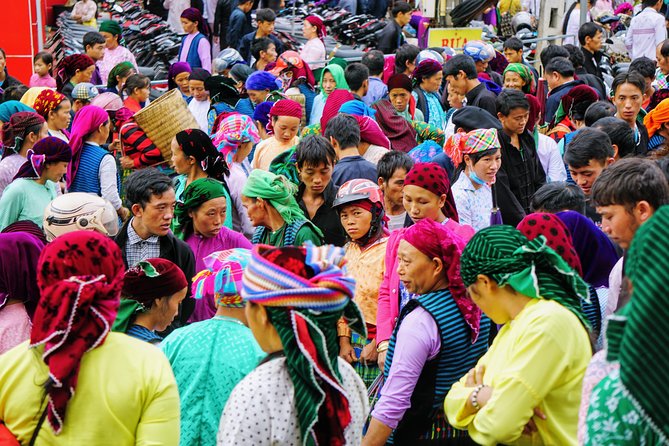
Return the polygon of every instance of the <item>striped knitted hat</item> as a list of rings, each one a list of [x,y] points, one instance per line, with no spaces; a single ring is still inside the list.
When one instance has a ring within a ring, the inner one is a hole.
[[[192,289],[193,296],[197,299],[203,299],[214,300],[218,306],[233,308],[244,308],[244,302],[241,295],[243,273],[250,259],[251,255],[249,249],[237,248],[212,253],[212,254],[204,258],[205,269],[201,271],[193,278]]]

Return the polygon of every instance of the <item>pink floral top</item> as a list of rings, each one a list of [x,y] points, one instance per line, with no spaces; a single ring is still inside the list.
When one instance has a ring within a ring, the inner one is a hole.
[[[100,75],[103,81],[106,82],[110,71],[117,65],[122,62],[128,61],[132,63],[137,70],[137,63],[134,55],[126,48],[120,45],[112,51],[105,47],[103,59],[97,62],[97,65],[100,71]]]
[[[21,302],[15,304],[7,305],[0,310],[0,354],[2,354],[30,338],[31,324],[29,317],[24,306]]]

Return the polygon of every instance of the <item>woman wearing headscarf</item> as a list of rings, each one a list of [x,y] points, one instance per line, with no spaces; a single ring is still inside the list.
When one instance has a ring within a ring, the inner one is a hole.
[[[299,141],[298,133],[301,119],[303,115],[302,107],[298,102],[288,99],[282,99],[275,103],[270,110],[269,115],[270,120],[267,127],[268,132],[271,137],[261,142],[256,148],[252,163],[254,169],[268,170],[272,161],[278,156],[284,152],[296,146]]]
[[[389,100],[400,115],[409,121],[425,121],[423,113],[420,108],[416,108],[416,101],[412,94],[413,88],[411,78],[405,74],[401,73],[390,76],[388,83]]]
[[[314,75],[309,65],[294,51],[286,51],[278,56],[276,66],[270,72],[281,79],[283,86],[283,91],[285,95],[301,104],[304,108],[302,123],[306,126],[307,120],[311,113],[313,102],[316,95],[315,89],[316,84]]]
[[[180,268],[169,260],[158,258],[150,258],[140,262],[126,271],[123,281],[122,297],[116,318],[112,328],[116,332],[124,333],[134,338],[153,344],[158,344],[163,340],[156,332],[164,331],[173,321],[177,315],[182,301],[186,296],[188,289],[188,281]]]
[[[252,117],[255,109],[261,102],[276,102],[284,97],[280,92],[281,87],[281,83],[272,73],[261,71],[256,71],[247,78],[245,85],[248,97],[239,100],[234,109],[239,113]]]
[[[418,222],[404,233],[398,249],[398,272],[407,289],[416,296],[401,312],[388,346],[384,372],[386,379],[381,392],[381,396],[372,413],[372,420],[363,445],[406,444],[470,444],[467,433],[453,429],[445,419],[442,411],[445,396],[455,382],[473,366],[486,350],[490,321],[484,317],[468,296],[459,272],[461,245],[459,237],[447,228],[432,220],[425,219]]]
[[[191,92],[192,98],[189,102],[188,107],[198,123],[200,129],[206,132],[208,131],[208,116],[211,105],[210,95],[205,84],[211,76],[209,72],[201,68],[195,68],[189,77],[189,87]]]
[[[238,248],[213,253],[204,259],[204,267],[193,280],[192,291],[197,301],[202,300],[215,302],[215,315],[211,318],[174,331],[164,339],[160,346],[170,362],[179,388],[181,407],[181,428],[180,443],[214,445],[223,409],[234,387],[264,359],[265,354],[261,349],[248,326],[244,308],[245,300],[241,297],[242,277],[251,257],[250,250]]]
[[[598,383],[592,394],[586,420],[587,429],[584,444],[588,446],[603,444],[666,444],[669,438],[669,428],[666,387],[662,385],[666,372],[664,351],[666,347],[666,318],[664,314],[668,305],[666,292],[667,272],[664,256],[668,248],[667,227],[669,223],[669,207],[663,206],[637,231],[627,256],[625,272],[630,281],[632,295],[629,303],[610,319],[607,334],[608,352],[607,359],[613,366],[617,363],[619,367]],[[606,430],[600,426],[610,426]]]
[[[360,444],[363,426],[368,412],[367,392],[362,382],[350,365],[338,357],[336,322],[344,315],[355,332],[365,335],[364,318],[352,299],[354,290],[353,280],[345,276],[343,250],[332,246],[316,247],[308,245],[304,247],[275,248],[268,246],[256,246],[244,275],[242,295],[247,301],[246,315],[253,334],[268,357],[235,387],[223,411],[218,436],[218,445],[297,444],[313,446],[317,444]]]
[[[0,231],[14,222],[25,220],[31,221],[41,227],[43,222],[44,210],[50,202],[60,194],[58,183],[67,172],[68,165],[72,157],[72,152],[68,144],[55,137],[48,137],[37,142],[26,154],[26,161],[21,167],[11,183],[6,187],[0,199]]]
[[[175,196],[177,203],[181,202],[186,188],[197,179],[212,178],[220,182],[225,182],[225,176],[230,172],[223,157],[216,149],[208,135],[200,129],[187,129],[178,133],[172,141],[171,146],[172,155],[171,164],[178,175],[174,180],[175,188]],[[227,228],[232,228],[232,213],[226,213],[224,224]],[[173,229],[175,229],[177,222],[173,220]],[[226,194],[226,202],[230,201]]]
[[[413,90],[412,95],[416,102],[416,106],[423,114],[425,122],[435,127],[443,129],[446,123],[444,110],[439,93],[439,89],[443,78],[443,69],[440,63],[431,59],[427,59],[419,63],[413,73]]]
[[[503,87],[507,88],[520,90],[527,94],[533,94],[535,87],[535,81],[531,71],[530,71],[529,67],[521,63],[510,63],[505,69],[503,73],[504,84]]]
[[[34,105],[35,101],[41,92],[48,89],[53,91],[53,88],[47,87],[32,87],[26,91],[21,98],[21,102],[29,107],[34,109]]]
[[[381,372],[376,362],[377,357],[375,337],[376,333],[376,319],[378,292],[384,271],[384,259],[388,237],[384,225],[383,197],[377,184],[361,178],[344,183],[338,190],[333,205],[339,215],[340,222],[347,234],[349,241],[345,248],[349,274],[356,280],[354,301],[361,309],[364,316],[367,329],[367,339],[352,333],[345,321],[340,320],[338,324],[339,350],[340,356],[353,365],[368,389]]]
[[[3,124],[9,121],[12,115],[17,112],[26,111],[31,112],[36,110],[23,104],[19,101],[15,100],[10,101],[6,101],[0,104],[0,123]]]
[[[494,185],[497,173],[502,163],[501,148],[496,129],[479,129],[468,133],[458,132],[449,138],[444,147],[444,151],[457,167],[455,175],[457,179],[452,188],[460,223],[471,226],[476,231],[489,226],[493,223],[493,218],[499,211],[496,204]]]
[[[228,165],[229,173],[226,178],[226,183],[229,189],[232,202],[228,206],[229,211],[232,215],[232,228],[250,239],[253,234],[254,230],[242,202],[242,191],[251,171],[251,167],[248,157],[255,144],[261,140],[254,122],[247,116],[239,114],[233,114],[224,118],[219,122],[218,129],[213,138],[213,143]]]
[[[48,131],[48,135],[57,137],[65,142],[69,142],[70,136],[68,130],[72,116],[71,113],[71,102],[64,94],[51,90],[44,90],[37,97],[33,105],[35,112],[42,116],[47,123]]]
[[[536,444],[576,445],[578,407],[582,381],[591,353],[587,330],[587,320],[581,311],[581,301],[588,298],[588,286],[561,256],[549,247],[543,235],[531,241],[511,226],[500,225],[483,229],[474,236],[463,251],[460,264],[462,279],[473,301],[494,323],[503,325],[490,349],[469,372],[453,385],[446,398],[444,408],[450,424],[459,429],[466,429],[477,444],[515,444],[523,436],[525,442]]]
[[[550,125],[547,134],[557,142],[576,130],[585,126],[585,112],[591,104],[599,99],[596,91],[592,88],[586,85],[577,85],[561,98],[558,108]],[[568,143],[570,138],[567,138],[564,143]]]
[[[128,49],[123,46],[122,29],[120,24],[113,20],[104,20],[100,26],[99,31],[105,39],[105,47],[103,59],[98,62],[98,67],[100,71],[100,75],[102,79],[108,79],[111,71],[118,65],[123,62],[130,62],[136,70],[138,66],[134,55]]]
[[[303,35],[307,40],[299,54],[300,58],[306,62],[313,70],[325,67],[326,51],[324,43],[324,39],[327,33],[326,28],[322,20],[318,16],[310,15],[303,20]]]
[[[435,163],[416,163],[406,176],[403,191],[403,204],[409,218],[407,223],[411,225],[423,219],[431,219],[443,225],[457,235],[461,250],[475,232],[470,226],[460,225],[458,221],[458,216],[449,181],[445,170]],[[379,359],[380,367],[384,363],[387,346],[398,316],[407,303],[415,297],[401,282],[397,271],[398,263],[397,253],[404,230],[397,230],[392,232],[388,241],[385,260],[386,264],[383,280],[379,292],[379,297],[377,317],[377,343],[380,352]]]
[[[669,99],[665,99],[659,103],[656,107],[649,111],[644,118],[644,125],[647,130],[649,138],[648,146],[649,150],[654,150],[666,145],[666,143],[669,138]]]
[[[203,18],[199,9],[190,7],[183,11],[180,16],[181,25],[186,35],[183,39],[179,50],[178,61],[188,63],[192,69],[201,68],[210,72],[212,71],[211,58],[211,46],[207,36],[208,35],[207,24]]]
[[[233,80],[241,98],[248,98],[248,95],[246,87],[246,81],[254,71],[251,67],[242,63],[236,63],[229,71],[228,76]]]
[[[559,254],[580,276],[584,277],[583,270],[579,256],[573,245],[573,239],[570,231],[557,215],[544,213],[534,213],[525,217],[516,228],[531,241],[541,235],[546,238],[547,245]],[[595,351],[600,350],[602,346],[599,340],[602,333],[602,324],[606,307],[606,299],[601,303],[596,288],[589,284],[589,299],[581,302],[583,312],[589,323],[592,342]]]
[[[64,58],[59,64],[57,70],[57,90],[69,98],[71,98],[72,92],[76,84],[84,82],[90,82],[95,68],[95,61],[86,54],[74,54]]]
[[[179,433],[179,405],[178,392],[169,363],[162,352],[150,345],[138,341],[123,334],[109,333],[116,317],[123,280],[124,265],[120,250],[112,239],[92,231],[78,231],[60,236],[44,248],[37,267],[37,280],[40,298],[33,320],[30,342],[23,343],[4,355],[0,362],[0,415],[6,428],[23,444],[28,444],[34,435],[36,444],[90,444],[92,437],[97,444],[131,445],[154,442],[170,446],[177,446]],[[113,438],[109,437],[110,428],[114,433]]]
[[[376,112],[375,119],[390,141],[392,150],[400,151],[406,153],[418,145],[416,131],[410,122],[398,113],[392,103],[386,99],[381,99],[371,106]],[[342,106],[341,112],[344,112]]]
[[[265,140],[270,138],[271,136],[268,132],[267,127],[269,123],[270,119],[269,114],[274,103],[270,101],[266,101],[257,105],[253,112],[252,117],[261,140]]]
[[[10,184],[21,167],[27,159],[27,152],[41,139],[47,136],[47,132],[48,128],[44,119],[38,114],[34,112],[17,112],[2,126],[2,140],[3,150],[2,157],[0,161],[0,198],[6,187]]]
[[[174,62],[170,67],[168,71],[168,89],[170,90],[178,88],[181,93],[184,100],[190,101],[191,97],[189,85],[189,77],[192,70],[190,66],[187,62]]]
[[[0,251],[4,254],[0,259],[0,355],[8,351],[17,345],[29,339],[31,327],[31,319],[39,299],[39,291],[37,285],[36,272],[38,259],[45,243],[32,234],[18,232],[14,233],[0,234]]]
[[[223,225],[232,206],[227,199],[227,192],[223,183],[211,178],[202,178],[194,181],[186,188],[175,211],[176,223],[175,233],[181,238],[188,243],[195,256],[196,262],[196,272],[205,269],[204,259],[214,252],[236,248],[251,249],[251,243],[240,233],[228,228]],[[195,309],[190,318],[189,322],[198,322],[213,317],[216,311],[215,301],[200,299],[195,301]]]
[[[252,240],[253,245],[260,243],[278,247],[289,246],[302,246],[307,240],[317,245],[322,244],[322,232],[310,221],[304,215],[294,197],[296,187],[285,178],[256,168],[250,174],[247,182],[242,191],[242,200],[252,224],[256,227]]]
[[[108,139],[111,125],[109,117],[105,110],[97,106],[89,105],[82,108],[76,115],[73,123],[70,144],[73,156],[68,169],[67,180],[69,192],[80,192],[93,193],[106,199],[114,206],[120,218],[124,221],[130,216],[129,210],[123,206],[120,196],[120,188],[121,184],[114,156],[102,147]]]
[[[331,63],[322,70],[319,84],[320,88],[320,92],[314,99],[311,113],[307,124],[312,125],[320,122],[328,96],[337,89],[349,90],[344,74],[344,70],[339,64]]]
[[[205,85],[205,89],[209,92],[211,105],[207,116],[208,126],[208,134],[212,135],[216,133],[217,129],[217,118],[225,116],[231,113],[235,113],[235,106],[239,100],[239,93],[234,82],[231,78],[219,75],[206,78]]]
[[[113,66],[107,77],[107,92],[111,92],[123,97],[123,92],[125,88],[125,84],[128,78],[136,73],[136,67],[130,62],[125,61]]]

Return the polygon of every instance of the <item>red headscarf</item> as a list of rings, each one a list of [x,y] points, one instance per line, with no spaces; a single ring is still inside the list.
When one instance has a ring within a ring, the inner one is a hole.
[[[518,225],[517,229],[530,240],[536,239],[539,235],[543,235],[547,241],[547,245],[555,251],[575,270],[583,277],[582,266],[578,255],[574,247],[570,231],[564,223],[554,214],[542,213],[534,213],[526,216]]]
[[[3,159],[11,154],[20,152],[21,146],[26,135],[26,131],[30,128],[39,125],[43,125],[45,121],[40,115],[34,112],[17,112],[12,115],[9,121],[4,123],[2,127]]]
[[[180,268],[172,262],[168,260],[160,258],[152,258],[146,260],[138,265],[128,269],[124,276],[123,295],[144,305],[149,309],[155,300],[172,295],[188,287],[188,282],[184,274]],[[153,274],[149,270],[153,269]]]
[[[438,62],[432,59],[427,59],[422,61],[418,64],[414,70],[413,75],[413,79],[415,84],[419,86],[422,82],[424,78],[432,76],[437,73],[443,69],[442,65]]]
[[[533,132],[537,122],[538,122],[541,112],[541,104],[538,99],[534,95],[530,94],[525,94],[530,106],[529,111],[529,117],[527,122],[526,127],[529,132]]]
[[[427,190],[438,196],[446,195],[446,200],[442,210],[445,216],[457,222],[459,221],[455,203],[451,189],[451,185],[446,172],[442,167],[435,163],[416,163],[406,176],[404,185],[414,185]]]
[[[72,161],[68,167],[67,184],[69,188],[77,172],[82,148],[86,138],[103,124],[109,121],[109,114],[103,109],[93,105],[87,105],[78,111],[74,118],[70,140],[70,146],[72,150]]]
[[[317,35],[320,40],[323,40],[326,35],[327,35],[326,28],[323,22],[319,17],[312,15],[305,17],[305,21],[309,22],[309,23],[317,28]]]
[[[74,54],[64,58],[58,66],[57,74],[56,78],[57,82],[57,90],[61,92],[63,88],[78,71],[84,71],[89,67],[95,65],[95,62],[92,58],[85,54]]]
[[[367,116],[361,116],[351,115],[357,120],[360,128],[360,137],[361,141],[389,149],[391,149],[391,143],[384,133],[379,125],[374,119]]]
[[[45,168],[48,163],[66,162],[70,162],[72,158],[72,152],[69,145],[62,140],[56,137],[47,137],[37,142],[32,149],[28,150],[27,155],[27,161],[21,167],[13,179],[22,178],[39,178],[42,174]]]
[[[67,97],[61,93],[53,90],[48,89],[42,91],[37,97],[33,105],[33,107],[38,114],[42,116],[45,120],[48,119],[48,113],[56,109],[60,103],[67,99]]]
[[[272,117],[287,116],[294,117],[300,119],[302,118],[302,114],[303,112],[301,104],[293,100],[287,99],[283,99],[276,102],[271,108],[269,114],[270,119],[267,125],[267,129],[270,134],[274,134],[273,130]]]
[[[332,92],[327,98],[324,107],[322,116],[320,121],[321,127],[321,133],[324,133],[327,123],[331,119],[337,115],[342,105],[347,102],[355,99],[353,95],[349,90],[337,89]]]
[[[442,260],[448,283],[448,287],[465,321],[472,330],[472,343],[477,340],[480,328],[481,311],[467,295],[465,286],[461,278],[460,269],[460,262],[461,250],[459,246],[464,246],[464,241],[445,226],[429,219],[422,219],[410,227],[402,234],[402,238],[422,253],[431,259],[438,258]]]
[[[391,149],[407,153],[417,145],[416,135],[416,131],[408,121],[397,113],[393,105],[387,100],[380,100],[371,106],[377,111],[376,120],[379,125],[384,131],[391,143]]]
[[[30,343],[30,347],[45,346],[41,357],[49,369],[49,380],[46,385],[48,401],[48,419],[56,435],[61,432],[65,420],[67,405],[76,388],[80,363],[85,353],[103,344],[116,317],[123,278],[124,265],[120,249],[112,239],[93,231],[78,231],[60,236],[44,248],[37,267],[37,280],[41,295],[33,320]]]

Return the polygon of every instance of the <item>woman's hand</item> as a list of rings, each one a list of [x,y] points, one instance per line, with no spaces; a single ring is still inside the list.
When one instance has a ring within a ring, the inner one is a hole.
[[[134,163],[132,159],[128,156],[124,156],[120,158],[120,164],[123,169],[128,169],[126,170],[134,169]]]
[[[525,426],[523,430],[523,435],[527,435],[530,436],[534,433],[538,431],[538,429],[534,420],[535,416],[543,420],[547,419],[546,415],[538,407],[534,409],[534,413],[533,415]]]
[[[349,364],[358,360],[355,354],[355,351],[350,341],[351,341],[350,337],[344,336],[339,337],[340,351],[339,356],[346,360]]]
[[[476,388],[483,385],[477,393],[477,400],[478,408],[475,408],[473,404],[472,397],[474,391],[473,389],[467,400],[467,411],[472,414],[483,408],[487,403],[491,397],[493,392],[493,388],[484,384],[483,381],[483,377],[485,373],[485,366],[483,365],[473,368],[468,372],[465,384],[466,387]]]
[[[377,364],[380,370],[383,372],[385,368],[385,362],[387,353],[387,349],[377,354]]]
[[[359,360],[363,365],[368,365],[377,363],[377,359],[379,354],[377,352],[377,348],[375,340],[372,340],[372,342],[368,343],[362,350]]]

